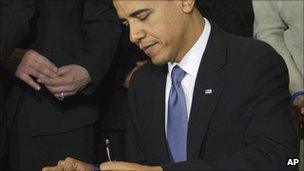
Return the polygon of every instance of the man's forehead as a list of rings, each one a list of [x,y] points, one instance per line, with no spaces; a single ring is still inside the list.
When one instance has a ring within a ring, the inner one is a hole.
[[[120,17],[128,17],[128,16],[136,11],[144,9],[153,9],[158,7],[164,4],[165,1],[169,1],[167,0],[113,0],[114,5]]]

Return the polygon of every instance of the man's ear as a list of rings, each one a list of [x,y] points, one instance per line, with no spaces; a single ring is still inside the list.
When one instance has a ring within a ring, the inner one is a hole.
[[[195,0],[181,0],[181,7],[184,13],[188,13],[187,14],[192,12],[195,6]]]

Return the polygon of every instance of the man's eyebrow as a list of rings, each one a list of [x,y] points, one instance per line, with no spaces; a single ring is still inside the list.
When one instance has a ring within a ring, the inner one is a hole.
[[[140,9],[136,10],[130,14],[129,13],[129,17],[135,17],[140,14],[148,11],[148,12],[152,11],[152,9],[144,8],[145,9]],[[125,18],[121,18],[119,19],[123,22],[127,21],[127,19]]]
[[[144,9],[140,9],[136,10],[130,14],[128,15],[131,17],[135,17],[140,14],[147,11],[153,11],[151,9],[145,8]]]

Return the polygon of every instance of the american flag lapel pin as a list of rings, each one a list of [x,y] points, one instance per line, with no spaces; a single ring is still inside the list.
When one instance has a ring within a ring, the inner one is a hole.
[[[208,89],[204,90],[204,92],[206,95],[214,93],[213,92],[213,90],[211,89]]]

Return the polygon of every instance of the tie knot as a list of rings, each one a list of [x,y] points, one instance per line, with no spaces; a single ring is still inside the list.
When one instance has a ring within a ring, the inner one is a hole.
[[[183,79],[185,75],[186,74],[184,70],[182,69],[177,65],[176,64],[172,70],[171,77],[173,86],[174,85],[180,85],[180,84]]]

